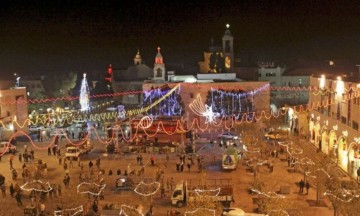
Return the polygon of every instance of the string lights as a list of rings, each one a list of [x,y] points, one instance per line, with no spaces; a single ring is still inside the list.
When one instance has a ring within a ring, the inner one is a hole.
[[[81,206],[69,209],[57,210],[54,211],[54,216],[76,216],[81,215],[84,211],[82,204]]]
[[[86,193],[90,194],[94,196],[99,196],[105,188],[106,186],[106,184],[99,185],[95,183],[81,182],[83,183],[78,184],[77,187],[77,193],[86,194]],[[85,188],[85,189],[82,188],[86,187]]]
[[[138,195],[145,196],[150,196],[156,194],[156,192],[160,189],[161,183],[156,181],[151,183],[146,183],[142,181],[135,187],[134,192],[138,194]],[[143,193],[143,192],[138,191],[141,190],[147,191]],[[150,192],[147,192],[148,191]]]
[[[322,168],[318,169],[317,169],[312,172],[308,171],[309,172],[305,172],[306,175],[312,178],[317,178],[317,176],[315,175],[311,175],[311,173],[316,173],[320,172],[321,174],[321,172],[325,174],[327,177],[331,179],[332,178],[330,174]]]
[[[334,194],[332,191],[328,190],[324,192],[324,195],[327,196],[331,196],[336,199],[342,202],[347,202],[347,203],[352,201],[360,197],[360,196],[357,192],[356,194],[348,190],[344,189],[342,189],[340,194],[339,195],[339,196]]]
[[[258,195],[262,195],[268,198],[282,198],[280,199],[286,198],[285,196],[272,191],[270,192],[262,192],[256,189],[251,189],[251,191],[258,194]]]
[[[282,209],[277,209],[279,210],[272,210],[267,213],[266,216],[272,216],[272,214],[278,215],[281,214],[286,216],[290,216],[290,214],[286,211]]]
[[[208,196],[215,197],[219,195],[221,190],[221,188],[216,188],[218,189],[209,189],[205,190],[199,189],[195,189],[194,191],[197,195],[198,196]]]
[[[24,185],[20,186],[21,189],[25,191],[31,191],[42,192],[46,193],[52,190],[52,188],[49,182],[46,182],[46,183],[40,180],[32,180],[34,181],[26,182]]]

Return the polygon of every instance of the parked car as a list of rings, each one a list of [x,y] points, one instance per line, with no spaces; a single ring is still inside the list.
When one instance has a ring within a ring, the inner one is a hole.
[[[273,140],[278,140],[283,138],[282,134],[280,133],[282,132],[274,131],[269,131],[271,132],[267,132],[265,135],[265,138]]]
[[[41,130],[45,128],[42,126],[35,125],[31,125],[29,128],[29,132],[33,133],[39,131],[37,130]]]
[[[5,153],[15,153],[16,151],[16,146],[15,146],[11,144],[7,142],[9,141],[1,141],[0,144],[0,154]]]
[[[236,135],[232,133],[228,132],[225,132],[219,135],[220,140],[221,139],[238,139],[240,138]]]

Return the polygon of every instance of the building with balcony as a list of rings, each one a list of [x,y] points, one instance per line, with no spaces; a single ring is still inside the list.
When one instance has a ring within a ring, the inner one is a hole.
[[[309,98],[309,104],[312,108],[309,112],[309,140],[321,151],[333,158],[341,168],[353,175],[356,175],[356,170],[360,168],[360,132],[359,128],[360,120],[360,74],[356,74],[352,76],[330,76],[329,74],[322,76],[314,76],[310,78],[310,85],[318,88],[310,93]]]

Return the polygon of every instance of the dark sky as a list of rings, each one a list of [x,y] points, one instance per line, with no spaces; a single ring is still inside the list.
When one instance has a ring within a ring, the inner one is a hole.
[[[205,1],[201,0],[165,1],[86,0],[82,1],[72,0],[0,0],[0,74],[13,74],[14,72],[26,75],[35,73],[44,74],[73,71],[86,72],[103,71],[110,62],[117,67],[126,67],[131,63],[138,47],[148,65],[152,65],[157,46],[161,46],[165,62],[194,64],[201,59],[203,50],[207,48],[211,37],[215,37],[215,42],[220,42],[226,23],[230,23],[230,28],[235,38],[235,50],[239,53],[252,53],[256,56],[275,60],[287,57],[304,57],[321,59],[332,58],[345,58],[360,59],[360,3],[343,0],[324,1],[316,0],[231,0]]]

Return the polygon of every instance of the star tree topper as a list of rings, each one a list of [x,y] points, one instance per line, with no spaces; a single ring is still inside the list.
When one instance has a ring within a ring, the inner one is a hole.
[[[202,116],[205,117],[205,124],[210,124],[214,123],[216,119],[219,115],[219,113],[217,113],[213,112],[212,106],[213,105],[209,106],[205,104],[205,110],[206,108],[205,112],[202,113]]]

